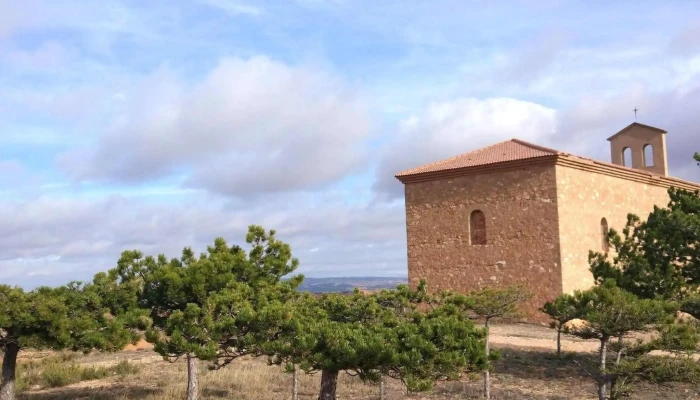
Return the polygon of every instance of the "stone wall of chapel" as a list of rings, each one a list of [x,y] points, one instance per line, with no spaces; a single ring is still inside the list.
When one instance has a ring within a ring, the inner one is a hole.
[[[533,316],[544,302],[556,297],[562,291],[560,263],[556,178],[554,165],[534,165],[528,168],[419,182],[407,183],[405,189],[409,283],[414,286],[422,279],[427,279],[429,291],[435,292],[445,289],[468,291],[489,285],[502,286],[519,283],[525,284],[535,295],[524,311]],[[470,245],[469,216],[476,209],[485,212],[487,245]]]
[[[605,217],[609,228],[613,228],[619,232],[624,228],[628,213],[633,213],[645,220],[654,205],[666,206],[669,200],[666,188],[581,170],[566,166],[556,165],[557,194],[559,207],[559,227],[563,292],[568,293],[578,289],[587,289],[595,283],[589,269],[588,256],[590,250],[602,251],[601,228],[601,219]]]

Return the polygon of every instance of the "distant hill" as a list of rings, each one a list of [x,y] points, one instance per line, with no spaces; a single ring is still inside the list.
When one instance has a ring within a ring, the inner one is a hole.
[[[312,293],[337,292],[349,292],[357,288],[371,291],[375,290],[395,288],[398,284],[407,283],[407,278],[403,277],[340,277],[316,278],[306,277],[299,289],[301,291],[308,291]]]

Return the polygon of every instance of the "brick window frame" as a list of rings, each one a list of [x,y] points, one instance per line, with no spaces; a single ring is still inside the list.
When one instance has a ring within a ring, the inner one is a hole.
[[[469,233],[470,245],[484,245],[488,244],[488,227],[486,213],[479,207],[469,211]]]

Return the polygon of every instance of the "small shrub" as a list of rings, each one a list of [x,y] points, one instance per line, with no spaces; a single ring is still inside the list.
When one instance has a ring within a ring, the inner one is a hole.
[[[76,375],[76,366],[60,366],[57,364],[50,364],[45,367],[41,373],[40,378],[43,387],[55,388],[68,385],[76,381],[75,377]]]
[[[111,368],[113,372],[120,376],[124,376],[138,373],[140,371],[140,367],[136,365],[130,363],[126,360],[123,360]]]
[[[83,381],[101,379],[107,377],[111,374],[111,368],[105,368],[89,366],[85,367],[80,366],[76,366],[78,371],[77,375],[78,379],[77,382]]]
[[[16,373],[15,385],[15,389],[17,393],[21,393],[30,389],[32,385],[32,381],[34,381],[35,371],[31,369],[24,365],[20,364],[17,368]],[[1,368],[2,363],[0,367]]]
[[[40,368],[41,363],[37,361],[32,360],[25,362],[17,363],[15,383],[15,389],[18,394],[28,390],[33,386],[37,385],[40,379]],[[0,369],[2,368],[2,364],[0,361]]]
[[[692,358],[680,357],[646,356],[640,359],[637,366],[642,374],[650,381],[656,383],[673,382],[700,383],[700,364]]]
[[[43,387],[53,388],[65,386],[82,381],[100,379],[109,375],[109,371],[105,368],[93,367],[84,367],[74,364],[69,365],[54,363],[46,365],[41,373],[41,379]]]

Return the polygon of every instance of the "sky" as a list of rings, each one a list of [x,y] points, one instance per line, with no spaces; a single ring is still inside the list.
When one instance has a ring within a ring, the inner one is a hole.
[[[700,4],[694,1],[472,1],[236,0],[154,1],[0,0],[0,282],[28,287],[91,279],[94,273],[115,266],[121,252],[132,249],[178,258],[185,245],[202,252],[217,236],[243,246],[247,225],[256,224],[274,230],[300,260],[299,272],[309,276],[406,276],[404,188],[393,176],[399,171],[514,138],[609,162],[608,137],[634,121],[635,106],[639,122],[666,129],[670,175],[700,182],[691,154],[700,148]]]

